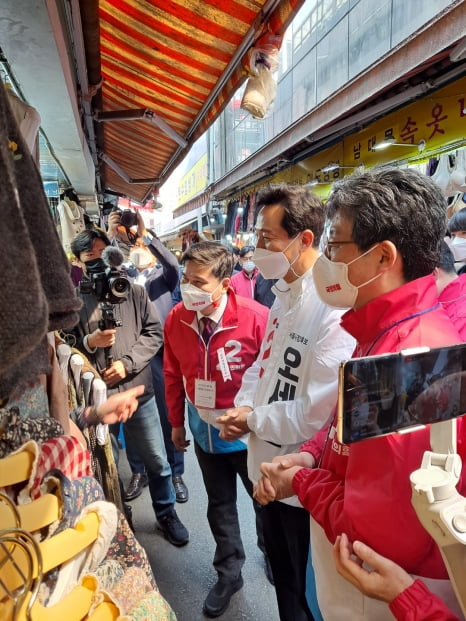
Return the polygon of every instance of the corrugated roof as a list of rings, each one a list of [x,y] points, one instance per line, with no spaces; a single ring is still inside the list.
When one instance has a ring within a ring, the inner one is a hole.
[[[142,202],[161,181],[165,180],[188,151],[190,145],[212,124],[246,76],[243,64],[246,52],[260,35],[267,31],[281,35],[305,0],[127,0],[100,0],[99,5],[99,35],[101,74],[104,80],[101,91],[101,119],[122,111],[137,111],[138,120],[113,120],[103,123],[103,144],[97,145],[104,158],[101,170],[104,187]],[[158,126],[159,119],[178,135],[169,135]]]

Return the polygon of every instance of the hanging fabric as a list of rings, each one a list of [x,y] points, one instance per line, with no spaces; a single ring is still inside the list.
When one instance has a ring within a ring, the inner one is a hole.
[[[466,207],[466,193],[460,192],[455,195],[453,199],[447,208],[447,217],[450,218],[457,212]]]
[[[38,133],[41,122],[41,118],[39,113],[36,109],[22,101],[11,89],[6,89],[7,97],[14,116],[27,146],[37,166],[39,166],[39,146]]]
[[[70,245],[72,240],[81,232],[85,229],[84,216],[84,211],[76,202],[71,200],[67,197],[64,197],[58,204],[57,208],[60,222],[60,229],[62,244],[66,253],[71,253]]]
[[[462,149],[457,151],[455,159],[455,163],[453,168],[450,173],[449,183],[449,187],[456,192],[466,192],[466,149]]]
[[[453,171],[454,162],[451,161],[449,154],[442,154],[440,157],[438,166],[435,173],[431,177],[434,182],[441,190],[444,196],[448,197],[455,193],[450,184],[450,176],[452,169]]]

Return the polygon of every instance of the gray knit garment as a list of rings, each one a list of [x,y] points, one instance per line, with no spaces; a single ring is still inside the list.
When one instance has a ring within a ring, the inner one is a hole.
[[[54,225],[40,175],[24,141],[9,106],[4,87],[0,87],[0,168],[2,172],[0,183],[0,240],[1,256],[0,303],[0,399],[5,399],[16,384],[49,370],[46,340],[47,331],[71,327],[78,322],[80,304],[69,275],[70,269]]]

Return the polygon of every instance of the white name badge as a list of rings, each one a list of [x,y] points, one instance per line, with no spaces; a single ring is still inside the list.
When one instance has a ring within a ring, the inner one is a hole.
[[[219,365],[224,381],[231,380],[232,379],[227,359],[226,354],[224,348],[218,348],[217,352],[219,363]]]
[[[196,407],[201,407],[213,409],[215,408],[216,398],[216,385],[215,381],[204,380],[200,379],[195,379],[195,394],[194,401]]]

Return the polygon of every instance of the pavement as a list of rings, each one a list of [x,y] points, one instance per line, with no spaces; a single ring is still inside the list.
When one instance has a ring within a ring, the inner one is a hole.
[[[148,488],[145,488],[141,496],[131,502],[136,537],[146,551],[160,591],[172,607],[179,621],[206,621],[202,611],[202,605],[207,594],[216,581],[216,573],[212,565],[215,544],[206,518],[207,498],[198,464],[191,444],[185,456],[185,473],[182,477],[189,489],[189,502],[175,505],[178,515],[190,532],[190,541],[186,546],[178,548],[168,543],[155,527],[155,517]],[[256,544],[255,516],[251,501],[238,477],[238,509],[243,543],[246,553],[246,561],[243,569],[244,587],[232,597],[229,608],[219,619],[223,621],[279,621],[279,617],[274,589],[265,576],[263,556]],[[125,487],[129,481],[130,473],[125,453],[121,450],[120,463],[121,474]]]

